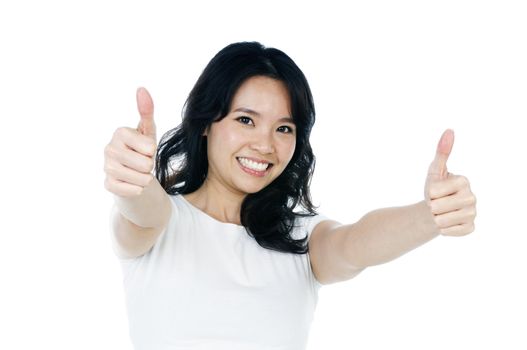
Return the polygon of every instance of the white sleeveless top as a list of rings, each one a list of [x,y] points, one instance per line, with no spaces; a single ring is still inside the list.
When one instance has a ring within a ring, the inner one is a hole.
[[[218,221],[192,205],[180,195],[170,195],[173,210],[169,223],[150,251],[139,257],[131,259],[119,259],[122,269],[130,336],[136,350],[305,350],[321,284],[313,276],[308,254],[283,253],[261,247],[254,239],[247,234],[243,226]],[[321,215],[299,219],[299,224],[292,234],[296,239],[310,235],[316,224],[327,218]]]

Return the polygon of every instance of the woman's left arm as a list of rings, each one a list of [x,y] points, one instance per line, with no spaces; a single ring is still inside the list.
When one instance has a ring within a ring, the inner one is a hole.
[[[435,159],[430,165],[425,185],[425,200],[408,206],[378,209],[368,213],[357,222],[351,225],[338,226],[333,228],[334,233],[343,237],[343,254],[350,265],[359,268],[363,268],[384,263],[394,259],[440,235],[451,236],[463,236],[474,231],[474,220],[476,216],[476,199],[470,188],[469,180],[464,176],[448,173],[446,163],[453,147],[454,135],[452,130],[446,130],[443,134],[438,145]]]
[[[368,213],[355,223],[344,225],[332,220],[321,223],[315,227],[310,240],[310,256],[313,270],[318,280],[323,284],[328,284],[351,279],[367,267],[382,264],[400,256],[440,235],[451,236],[461,236],[474,232],[474,220],[476,216],[476,199],[470,188],[469,180],[465,177],[448,173],[446,163],[454,142],[453,130],[446,130],[439,141],[435,158],[429,168],[425,186],[425,199],[412,205],[379,209]]]

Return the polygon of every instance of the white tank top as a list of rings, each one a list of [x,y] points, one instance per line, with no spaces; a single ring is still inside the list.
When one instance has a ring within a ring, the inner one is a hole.
[[[180,195],[171,195],[172,211],[169,223],[150,251],[139,257],[131,259],[119,259],[122,269],[130,336],[136,350],[305,350],[321,284],[313,276],[308,253],[301,255],[274,251],[262,247],[247,234],[243,226],[218,221],[192,205]],[[310,235],[316,224],[327,218],[322,215],[298,219],[298,227],[293,230],[292,236],[297,239]]]

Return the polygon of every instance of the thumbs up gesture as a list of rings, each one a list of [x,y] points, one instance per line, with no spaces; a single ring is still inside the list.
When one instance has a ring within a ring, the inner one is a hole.
[[[137,131],[141,134],[146,136],[150,138],[156,143],[156,128],[153,117],[153,112],[154,108],[152,99],[149,93],[146,89],[141,87],[136,92],[137,107],[141,118],[137,128]]]
[[[434,220],[438,228],[439,234],[447,236],[461,236],[466,235],[474,231],[474,221],[476,214],[476,199],[470,188],[469,180],[465,176],[459,175],[454,175],[448,172],[447,167],[447,161],[452,149],[454,141],[454,132],[448,128],[443,134],[438,144],[435,158],[430,165],[425,185],[425,200],[434,216]]]
[[[154,177],[151,173],[153,169],[157,147],[156,128],[153,117],[153,102],[151,97],[147,90],[143,88],[139,88],[136,94],[137,106],[140,116],[140,120],[136,129],[125,127],[120,127],[116,129],[111,140],[107,145],[104,150],[105,159],[104,168],[106,175],[105,184],[105,188],[109,191],[119,196],[126,197],[138,196],[142,193],[144,188],[150,184]]]

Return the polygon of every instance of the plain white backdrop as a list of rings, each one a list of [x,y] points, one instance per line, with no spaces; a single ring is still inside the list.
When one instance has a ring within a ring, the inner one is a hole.
[[[0,7],[0,102],[2,118],[2,227],[0,237],[0,349],[131,349],[119,263],[111,249],[109,223],[112,194],[104,189],[103,150],[118,126],[136,127],[139,120],[134,96],[137,86],[146,86],[154,99],[158,138],[179,123],[184,100],[204,67],[215,53],[231,42],[253,40],[285,51],[302,68],[310,83],[318,111],[311,142],[318,160],[311,192],[322,213],[344,223],[356,222],[363,214],[378,208],[411,204],[422,200],[425,176],[443,130],[453,128],[456,139],[448,164],[450,172],[467,176],[478,201],[475,233],[460,238],[440,237],[389,263],[369,268],[353,280],[322,287],[307,349],[525,349],[527,324],[525,167],[527,100],[527,13],[521,1],[402,1],[353,2],[219,1],[174,3],[150,1],[34,2],[1,2]]]

